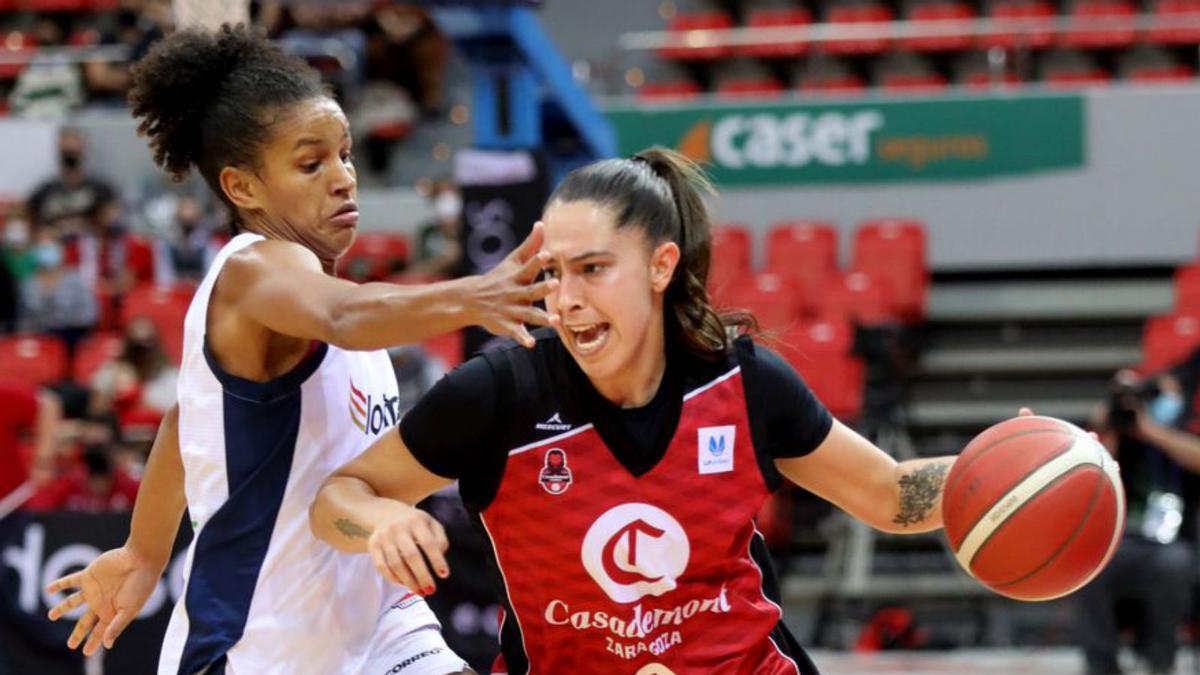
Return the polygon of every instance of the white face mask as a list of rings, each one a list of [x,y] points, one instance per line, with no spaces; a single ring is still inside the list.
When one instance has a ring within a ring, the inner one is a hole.
[[[444,191],[436,196],[433,203],[433,209],[439,220],[457,220],[461,213],[462,204],[461,199],[457,192],[451,191]]]
[[[5,245],[12,248],[21,249],[25,248],[29,243],[30,229],[28,222],[20,219],[13,219],[8,222],[4,231],[3,241]]]

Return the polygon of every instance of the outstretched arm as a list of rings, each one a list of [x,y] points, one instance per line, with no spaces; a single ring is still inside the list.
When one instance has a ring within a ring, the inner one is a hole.
[[[536,281],[546,257],[539,253],[543,230],[539,223],[525,242],[494,269],[485,274],[432,284],[407,286],[385,283],[358,284],[326,275],[316,254],[296,243],[271,240],[260,242],[230,257],[217,286],[232,289],[238,315],[255,320],[273,332],[294,337],[319,340],[348,350],[372,350],[417,342],[475,324],[499,335],[509,336],[529,347],[534,343],[524,324],[550,325],[550,315],[531,305],[553,291],[557,280]]]

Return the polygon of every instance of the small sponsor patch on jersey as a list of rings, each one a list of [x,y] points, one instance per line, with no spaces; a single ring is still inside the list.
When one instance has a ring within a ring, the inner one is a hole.
[[[567,464],[567,456],[564,450],[557,448],[552,448],[546,452],[543,466],[540,470],[538,479],[543,488],[551,494],[557,495],[565,492],[573,482],[573,475]]]
[[[701,475],[734,471],[734,443],[736,435],[736,427],[732,425],[715,427],[703,427],[698,430],[698,440],[697,457],[698,471]]]

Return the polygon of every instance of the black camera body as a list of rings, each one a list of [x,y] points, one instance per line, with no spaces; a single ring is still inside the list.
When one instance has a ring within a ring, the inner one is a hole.
[[[1112,430],[1121,435],[1131,435],[1137,426],[1137,414],[1145,409],[1146,404],[1156,398],[1160,393],[1157,384],[1153,379],[1136,384],[1121,382],[1114,383],[1107,402],[1107,426]]]

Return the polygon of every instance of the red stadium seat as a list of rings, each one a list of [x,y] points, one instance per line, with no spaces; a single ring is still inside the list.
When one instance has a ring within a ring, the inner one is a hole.
[[[1091,68],[1080,70],[1069,69],[1065,70],[1059,70],[1046,73],[1043,78],[1043,83],[1047,88],[1068,90],[1073,89],[1101,87],[1107,86],[1110,82],[1110,77],[1107,71],[1100,68]]]
[[[967,4],[954,0],[936,0],[918,5],[910,11],[908,18],[912,27],[933,29],[944,28],[947,23],[969,21],[975,18],[974,11]],[[966,33],[947,32],[942,34],[908,38],[901,41],[901,47],[918,52],[933,52],[962,51],[971,48],[973,37]]]
[[[440,360],[447,370],[453,369],[463,362],[463,333],[459,330],[424,341],[423,346],[430,356]]]
[[[1178,313],[1148,319],[1144,327],[1142,336],[1143,360],[1139,369],[1145,373],[1151,373],[1173,366],[1188,357],[1200,344],[1200,313]]]
[[[816,395],[836,417],[849,420],[857,418],[861,414],[863,396],[865,367],[863,361],[848,351],[853,338],[853,329],[845,321],[820,321],[800,325],[783,334],[776,344],[779,354],[798,371]]]
[[[404,235],[396,233],[360,232],[352,245],[339,261],[339,268],[344,277],[357,281],[379,281],[389,276],[404,266],[408,259],[408,240]]]
[[[659,102],[688,101],[693,100],[701,94],[702,90],[696,82],[688,80],[678,80],[680,81],[646,83],[637,90],[637,97],[641,100],[647,102]]]
[[[1196,71],[1188,65],[1174,65],[1176,66],[1146,67],[1133,68],[1126,73],[1126,80],[1142,84],[1166,84],[1195,82],[1197,76]]]
[[[886,75],[882,78],[880,84],[882,91],[891,94],[898,94],[919,95],[940,93],[947,89],[948,85],[944,77],[935,73],[918,74],[914,73],[898,73]]]
[[[868,88],[864,80],[855,74],[841,74],[843,75],[809,77],[801,81],[799,88],[800,92],[807,95],[842,96],[853,96],[865,94]]]
[[[802,299],[798,289],[783,276],[768,272],[762,272],[737,279],[722,289],[716,297],[717,304],[724,309],[734,309],[747,310],[755,316],[762,331],[775,332],[788,329],[799,321],[802,307]]]
[[[1120,48],[1131,46],[1135,39],[1135,28],[1134,19],[1136,11],[1132,4],[1123,0],[1077,0],[1071,12],[1071,29],[1062,34],[1060,41],[1064,46],[1085,49]]]
[[[15,382],[33,386],[40,386],[60,381],[68,376],[67,350],[62,341],[55,337],[42,335],[24,335],[0,338],[0,381]]]
[[[885,282],[895,303],[895,309],[903,319],[914,321],[924,317],[929,275],[927,262],[925,230],[922,224],[914,220],[887,219],[863,223],[855,234],[852,267],[856,270],[870,272],[875,279]]]
[[[1005,71],[996,79],[988,70],[980,69],[968,73],[962,80],[963,86],[970,90],[982,90],[994,88],[1013,88],[1021,85],[1021,79],[1017,74],[1011,71]]]
[[[1153,7],[1153,14],[1159,25],[1148,31],[1146,38],[1149,42],[1162,45],[1193,45],[1200,44],[1200,0],[1159,0]]]
[[[842,28],[850,26],[891,22],[895,16],[886,5],[874,2],[869,3],[837,4],[829,9],[826,21],[830,28]],[[823,43],[820,48],[831,54],[878,54],[887,50],[892,40],[887,37],[865,37],[840,40]]]
[[[822,317],[852,321],[865,326],[871,326],[896,323],[901,321],[891,289],[886,280],[880,279],[871,273],[859,270],[855,270],[845,274],[835,274],[827,280],[818,297],[817,312]]]
[[[992,6],[990,18],[998,22],[1004,22],[1015,28],[1029,29],[1029,32],[1006,32],[1001,30],[989,35],[981,35],[977,42],[980,49],[988,49],[994,47],[1012,49],[1022,46],[1034,48],[1042,48],[1050,46],[1054,41],[1056,30],[1056,10],[1050,3],[1043,0],[1000,0]]]
[[[156,327],[165,352],[177,365],[181,361],[183,341],[183,325],[191,297],[185,289],[146,285],[136,287],[124,297],[121,306],[121,323],[126,324],[135,318],[144,317],[152,321]]]
[[[777,80],[770,78],[740,78],[723,81],[718,87],[715,92],[719,98],[732,99],[775,98],[781,97],[784,91],[783,85]]]
[[[120,355],[123,348],[123,337],[120,333],[112,331],[102,331],[90,335],[79,343],[75,352],[72,368],[72,376],[75,382],[86,386],[90,383],[95,372],[105,364],[115,359]]]
[[[770,8],[755,10],[749,15],[745,26],[752,28],[768,28],[803,27],[812,23],[812,15],[805,7],[796,8]],[[742,47],[735,50],[741,55],[760,58],[788,58],[802,55],[808,51],[810,45],[806,42],[781,40]]]
[[[729,14],[720,11],[679,14],[669,23],[668,30],[680,36],[686,43],[680,46],[663,48],[658,51],[661,58],[669,60],[698,60],[703,61],[724,59],[732,55],[733,49],[727,46],[714,46],[707,42],[708,31],[729,29],[733,27],[733,21]]]
[[[767,270],[787,278],[796,286],[803,303],[802,312],[811,313],[815,308],[815,298],[826,280],[838,270],[838,232],[831,223],[816,221],[791,221],[776,224],[769,232],[767,242]]]
[[[1174,277],[1175,307],[1175,313],[1193,313],[1200,314],[1200,265],[1195,264],[1179,267],[1176,271]]]
[[[752,252],[752,240],[750,232],[744,225],[734,224],[727,224],[714,227],[712,233],[712,249],[709,286],[711,290],[718,290],[735,279],[749,274],[751,270]]]

